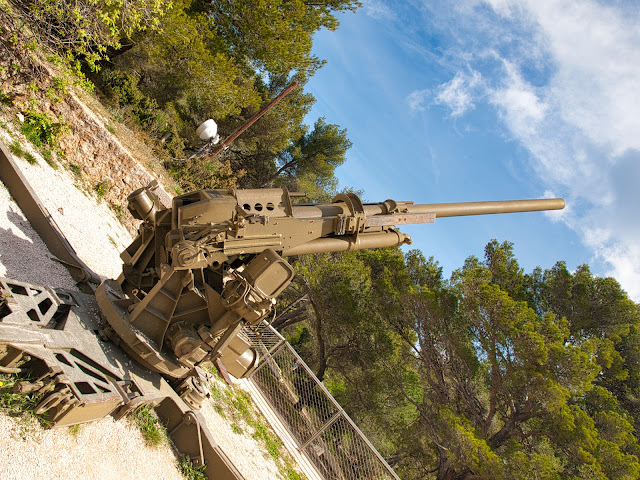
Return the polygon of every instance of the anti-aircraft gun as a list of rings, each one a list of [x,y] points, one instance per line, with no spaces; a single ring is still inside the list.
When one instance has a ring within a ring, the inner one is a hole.
[[[135,217],[143,220],[138,238],[121,254],[124,264],[122,275],[115,281],[105,281],[96,292],[98,304],[109,325],[108,334],[142,365],[175,379],[189,377],[195,366],[221,358],[222,362],[235,377],[242,377],[256,364],[257,355],[239,333],[244,325],[256,325],[270,315],[279,295],[293,279],[294,271],[283,257],[326,252],[335,252],[398,246],[412,243],[409,236],[397,230],[397,225],[435,222],[435,218],[441,217],[561,209],[565,205],[563,199],[548,199],[440,204],[418,204],[388,200],[378,203],[362,203],[355,194],[339,194],[328,204],[296,204],[292,201],[299,195],[286,189],[204,190],[175,197],[171,209],[162,209],[152,187],[134,191],[129,198],[129,208]]]
[[[56,426],[79,424],[112,415],[117,419],[144,405],[153,406],[165,423],[173,443],[182,454],[191,457],[195,465],[205,465],[208,478],[235,480],[243,478],[216,443],[198,409],[205,395],[200,366],[215,363],[240,379],[256,365],[259,356],[242,333],[243,326],[256,326],[272,315],[278,295],[289,285],[295,272],[284,258],[298,255],[400,246],[412,240],[395,228],[399,225],[431,222],[440,217],[563,209],[563,199],[550,199],[416,205],[411,202],[362,203],[355,194],[339,194],[328,204],[295,203],[304,194],[290,193],[287,189],[203,190],[175,197],[170,208],[163,208],[155,192],[156,184],[134,191],[129,197],[129,211],[142,222],[137,237],[121,255],[124,270],[117,279],[103,281],[92,295],[0,278],[0,374],[29,374],[13,386],[16,392],[41,396],[35,411]],[[76,281],[90,283],[99,279],[78,257],[19,172],[6,148],[0,144],[0,177],[54,255],[67,266]],[[294,88],[293,84],[224,141],[213,153],[223,148]],[[209,120],[201,126],[203,139],[217,138],[215,122]]]
[[[205,465],[208,478],[235,480],[243,478],[216,443],[198,409],[205,395],[199,366],[214,362],[239,379],[257,364],[258,356],[244,336],[241,328],[258,324],[272,315],[277,297],[289,284],[295,272],[284,258],[300,255],[398,246],[412,242],[409,236],[397,230],[397,225],[432,222],[439,217],[563,209],[563,199],[552,199],[418,205],[411,202],[362,203],[355,194],[339,194],[328,204],[300,204],[293,201],[302,195],[282,189],[233,190],[203,190],[175,197],[170,208],[162,208],[152,184],[129,195],[129,210],[141,222],[139,234],[121,256],[124,262],[122,274],[116,279],[103,281],[92,295],[0,278],[0,374],[29,374],[29,378],[15,383],[15,392],[39,394],[41,399],[34,411],[56,426],[87,422],[111,415],[118,419],[144,405],[154,406],[179,452],[192,458],[195,465]],[[3,147],[1,158],[11,163],[10,155]]]

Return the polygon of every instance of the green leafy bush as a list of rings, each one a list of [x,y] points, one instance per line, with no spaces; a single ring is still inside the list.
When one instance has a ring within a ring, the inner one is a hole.
[[[98,197],[98,199],[102,199],[108,192],[111,186],[109,181],[108,180],[104,180],[94,185],[93,188],[94,191]]]
[[[33,145],[39,148],[45,147],[55,148],[59,148],[58,140],[61,134],[67,131],[67,126],[62,122],[56,119],[49,117],[46,113],[38,112],[34,110],[27,110],[24,114],[24,120],[21,131]]]
[[[160,18],[173,7],[173,3],[155,0],[130,0],[125,3],[118,1],[99,2],[95,0],[14,0],[12,3],[21,17],[28,22],[39,38],[40,42],[57,51],[72,64],[79,59],[93,71],[100,70],[100,62],[108,58],[109,51],[121,49],[123,42],[131,38],[137,33],[158,28]],[[35,45],[33,39],[29,38],[25,45]]]
[[[171,156],[180,158],[183,154],[184,142],[178,132],[182,126],[179,117],[171,103],[164,109],[160,108],[157,101],[143,93],[138,86],[138,78],[133,74],[110,70],[103,73],[103,82],[102,87],[104,92],[123,112],[125,120],[129,119],[135,124],[144,128],[150,135],[160,139]]]

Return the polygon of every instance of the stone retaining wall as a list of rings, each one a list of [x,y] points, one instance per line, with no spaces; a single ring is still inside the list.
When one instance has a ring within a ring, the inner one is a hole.
[[[150,172],[137,161],[133,156],[105,126],[105,122],[87,107],[73,94],[68,94],[61,103],[51,103],[47,106],[53,116],[61,116],[70,131],[61,137],[59,141],[69,163],[79,165],[86,179],[93,185],[103,182],[109,182],[103,200],[113,205],[118,205],[126,209],[126,197],[134,190],[146,186],[154,180],[160,181],[158,176]],[[165,207],[171,206],[171,197],[161,185],[156,192]]]
[[[42,111],[52,118],[60,118],[68,130],[58,138],[58,142],[65,154],[66,162],[78,166],[82,171],[82,179],[92,188],[104,182],[102,200],[113,206],[118,211],[126,212],[127,196],[134,190],[148,185],[156,179],[160,185],[156,192],[165,208],[170,206],[172,197],[163,187],[160,177],[144,167],[106,126],[110,122],[94,112],[72,93],[61,96],[61,101],[54,102],[46,95],[46,88],[50,86],[49,80],[40,78],[38,83],[42,87],[36,92],[26,84],[12,84],[9,89],[13,102],[11,108],[0,108],[0,117],[6,122],[4,126],[13,131],[14,138],[22,136],[16,132],[20,129],[16,116],[30,110]],[[131,234],[135,234],[140,222],[135,220],[127,213],[122,219]],[[55,75],[49,68],[45,67],[51,77]],[[37,106],[31,106],[35,98]]]

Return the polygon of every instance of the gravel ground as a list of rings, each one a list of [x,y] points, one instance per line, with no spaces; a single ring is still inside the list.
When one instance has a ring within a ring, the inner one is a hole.
[[[175,467],[175,458],[168,447],[150,448],[146,446],[138,428],[125,421],[114,421],[110,416],[97,422],[82,425],[76,435],[69,433],[69,429],[64,427],[53,429],[43,430],[36,424],[0,415],[0,443],[2,450],[2,460],[0,464],[0,477],[4,480],[56,479],[73,480],[131,480],[154,479],[181,480],[182,476]]]
[[[145,446],[137,429],[124,421],[116,422],[109,417],[95,423],[83,425],[77,436],[70,435],[67,428],[43,430],[36,425],[26,428],[23,422],[0,413],[0,446],[3,458],[0,464],[0,479],[133,479],[137,480],[182,478],[175,467],[176,459],[170,447],[150,448]],[[106,278],[116,278],[121,272],[119,253],[132,239],[109,208],[75,187],[76,180],[68,171],[61,169],[53,170],[41,158],[38,165],[30,165],[18,159],[20,167],[39,197],[81,258],[98,274]],[[0,182],[0,275],[31,283],[74,289],[74,283],[66,269],[52,259],[45,245],[32,228],[4,186]],[[250,431],[245,436],[234,433],[226,420],[205,403],[203,410],[208,425],[216,440],[247,480],[279,479],[275,463],[250,436]],[[5,144],[10,143],[3,131],[0,138]]]
[[[216,441],[230,458],[246,480],[264,480],[281,478],[278,473],[278,469],[271,457],[259,447],[250,435],[254,432],[248,430],[251,428],[245,425],[242,433],[234,433],[228,421],[215,411],[209,402],[205,402],[202,407],[201,412],[206,419],[209,429],[214,436]]]
[[[80,258],[99,275],[104,278],[116,278],[121,273],[122,263],[119,254],[132,240],[130,235],[117,219],[114,213],[106,204],[98,202],[96,197],[77,188],[76,184],[80,181],[68,171],[60,167],[56,169],[51,168],[30,146],[27,141],[21,144],[23,150],[30,151],[40,161],[36,164],[32,165],[22,159],[16,159],[22,172],[53,219],[57,223]],[[6,132],[0,130],[0,140],[7,145],[13,142]],[[41,255],[51,257],[46,247]],[[8,214],[10,222],[16,215]],[[48,282],[52,286],[64,286]],[[30,238],[38,235],[33,233]],[[24,255],[30,255],[30,250]],[[6,263],[4,257],[1,263]]]
[[[71,289],[75,289],[75,284],[69,272],[60,264],[51,260],[51,256],[44,243],[33,229],[17,205],[11,198],[7,189],[0,182],[0,275],[29,283],[40,284]]]

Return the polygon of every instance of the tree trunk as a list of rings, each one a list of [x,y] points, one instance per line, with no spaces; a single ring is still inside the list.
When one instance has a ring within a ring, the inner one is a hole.
[[[315,374],[318,380],[322,381],[327,368],[326,348],[322,330],[322,322],[320,314],[318,309],[312,299],[309,300],[315,312],[315,331],[318,344],[318,368]]]
[[[261,185],[261,189],[265,187],[275,180],[278,176],[289,168],[297,163],[297,160],[291,160],[284,165],[279,169],[266,181]]]
[[[281,332],[285,328],[292,325],[304,320],[303,314],[306,312],[306,304],[292,311],[277,317],[271,324],[275,329]]]
[[[301,316],[306,310],[309,301],[307,292],[306,293],[287,306],[287,307],[281,314],[277,316],[271,324],[273,328],[279,331],[302,320],[304,318],[296,319],[296,318]],[[303,304],[292,310],[293,307],[301,302]]]

